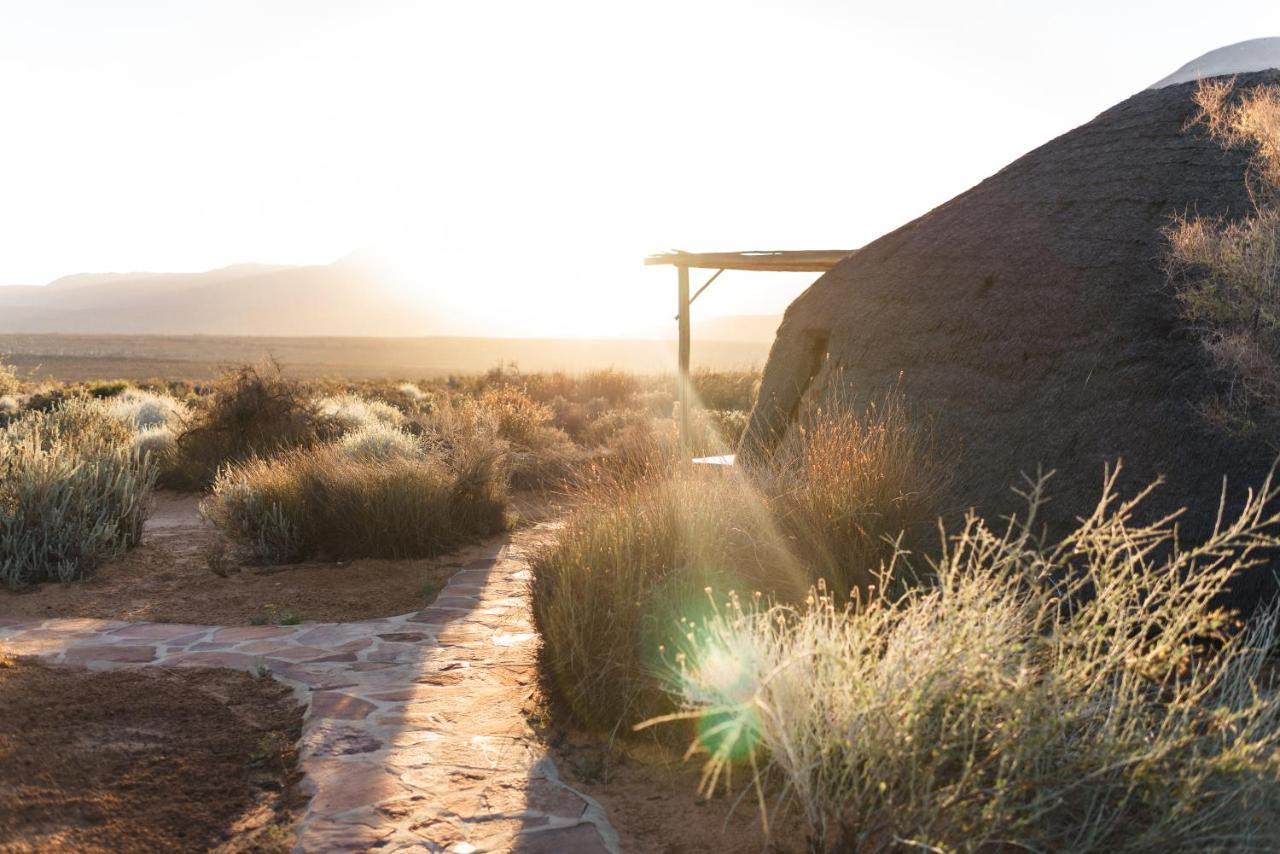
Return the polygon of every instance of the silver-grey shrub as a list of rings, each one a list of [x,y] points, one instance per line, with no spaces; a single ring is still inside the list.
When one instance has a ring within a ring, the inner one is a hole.
[[[0,432],[0,581],[15,589],[46,581],[70,581],[90,576],[103,561],[117,557],[139,540],[156,474],[155,463],[131,448],[130,435],[93,400],[70,400],[51,412],[31,412]]]

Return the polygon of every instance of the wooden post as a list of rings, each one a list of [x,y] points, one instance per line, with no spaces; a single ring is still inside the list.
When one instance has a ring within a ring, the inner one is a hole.
[[[678,372],[679,436],[683,454],[687,457],[689,452],[690,362],[690,303],[689,270],[688,266],[678,266]]]

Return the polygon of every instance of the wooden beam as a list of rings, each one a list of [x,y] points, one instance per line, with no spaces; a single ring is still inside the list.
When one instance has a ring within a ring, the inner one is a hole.
[[[647,265],[671,265],[684,268],[719,269],[786,272],[826,272],[856,250],[799,250],[795,251],[762,251],[711,253],[668,252],[649,256],[643,261]]]
[[[678,269],[678,334],[679,338],[678,361],[678,395],[679,417],[678,429],[682,450],[687,457],[689,447],[690,367],[690,305],[689,268],[681,265]]]

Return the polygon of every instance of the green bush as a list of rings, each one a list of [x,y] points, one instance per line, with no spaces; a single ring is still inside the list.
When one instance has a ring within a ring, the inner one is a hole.
[[[207,515],[231,536],[248,546],[257,558],[270,562],[291,562],[312,558],[413,558],[439,555],[471,540],[500,531],[505,525],[506,490],[500,445],[478,438],[453,448],[449,456],[430,452],[415,438],[402,434],[403,440],[357,433],[340,442],[286,450],[271,458],[256,458],[222,469],[203,508]]]
[[[737,763],[774,774],[755,777],[763,804],[766,779],[785,789],[808,828],[810,851],[899,851],[905,845],[927,851],[1273,851],[1280,847],[1280,697],[1268,653],[1277,640],[1277,611],[1269,610],[1243,629],[1213,604],[1239,572],[1260,571],[1261,551],[1279,545],[1269,486],[1201,546],[1180,549],[1172,517],[1148,526],[1133,521],[1142,496],[1125,502],[1116,498],[1112,474],[1097,510],[1059,544],[1042,543],[1036,522],[1044,482],[1032,484],[1028,516],[996,531],[974,516],[952,537],[932,571],[936,583],[908,590],[900,597],[869,596],[846,608],[816,590],[806,606],[792,608],[717,596],[706,616],[689,620],[670,683],[697,726],[699,746],[708,753],[706,793]]]
[[[155,463],[131,449],[131,433],[91,401],[76,398],[48,412],[30,412],[0,433],[0,580],[15,589],[50,580],[69,581],[90,576],[100,563],[118,556],[139,540],[156,474]]]

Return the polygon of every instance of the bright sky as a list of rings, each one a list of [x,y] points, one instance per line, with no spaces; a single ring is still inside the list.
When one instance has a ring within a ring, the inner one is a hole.
[[[644,254],[667,249],[855,248],[964,190],[1018,156],[1220,45],[1280,32],[1280,5],[1273,0],[1080,0],[1057,2],[647,0],[643,2],[308,0],[0,0],[0,283],[40,283],[76,271],[205,269],[242,261],[321,264],[359,250],[385,258],[408,287],[455,313],[460,331],[500,335],[603,335],[664,327],[674,310],[674,271],[640,266]],[[779,311],[812,277],[728,272],[695,305],[695,316]]]

